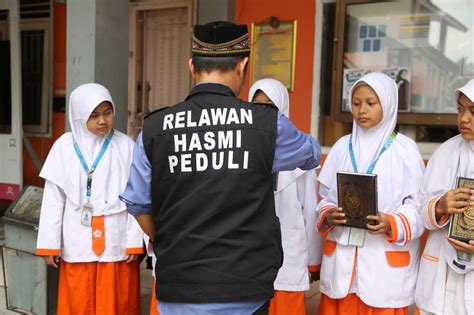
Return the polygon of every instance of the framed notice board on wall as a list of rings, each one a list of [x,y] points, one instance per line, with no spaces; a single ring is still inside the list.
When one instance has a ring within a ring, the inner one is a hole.
[[[260,79],[265,78],[272,78],[281,81],[287,88],[290,92],[294,90],[295,61],[296,44],[297,24],[297,20],[285,21],[279,21],[275,18],[271,18],[270,22],[262,23],[252,23],[251,31],[252,37],[251,65],[250,74],[251,84]]]

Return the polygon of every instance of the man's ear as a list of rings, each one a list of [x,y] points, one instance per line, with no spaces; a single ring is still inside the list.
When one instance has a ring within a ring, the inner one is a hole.
[[[240,75],[245,74],[245,72],[246,66],[249,60],[249,57],[245,57],[239,62],[237,66],[238,68],[238,74]]]
[[[188,61],[188,63],[189,69],[192,75],[195,76],[195,70],[192,60],[192,59],[191,57]]]

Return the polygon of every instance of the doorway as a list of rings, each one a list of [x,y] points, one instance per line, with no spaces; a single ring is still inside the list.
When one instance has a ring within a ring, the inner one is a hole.
[[[141,130],[144,116],[156,109],[171,106],[183,100],[187,95],[192,84],[192,78],[188,68],[188,60],[191,55],[191,40],[192,30],[197,18],[197,7],[196,0],[155,0],[130,3],[129,40],[129,74],[128,123],[127,132],[134,140]]]

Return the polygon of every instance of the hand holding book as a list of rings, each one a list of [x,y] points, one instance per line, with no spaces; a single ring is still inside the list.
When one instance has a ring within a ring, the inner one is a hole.
[[[376,215],[371,215],[367,216],[367,219],[371,221],[368,222],[374,222],[371,224],[372,223],[367,224],[368,231],[369,233],[374,235],[379,234],[387,234],[385,233],[391,234],[391,229],[390,225],[389,220],[386,214],[380,212]]]
[[[342,212],[342,208],[331,208],[326,215],[326,219],[329,225],[332,226],[344,225],[348,222],[345,218],[345,214]]]
[[[390,223],[386,214],[382,213],[378,213],[377,215],[371,215],[367,216],[367,220],[373,224],[367,224],[367,228],[372,235],[380,234],[391,233]],[[346,225],[347,221],[345,218],[345,215],[341,208],[331,208],[326,215],[326,219],[329,225],[332,226]]]
[[[447,214],[447,215],[464,212],[468,208],[474,206],[474,197],[473,190],[469,188],[457,188],[447,192],[440,198],[435,207],[436,214],[440,216]]]
[[[469,241],[469,243],[466,243],[462,241],[457,240],[452,238],[447,238],[448,242],[458,251],[464,252],[472,255],[473,253],[474,255],[474,240]]]

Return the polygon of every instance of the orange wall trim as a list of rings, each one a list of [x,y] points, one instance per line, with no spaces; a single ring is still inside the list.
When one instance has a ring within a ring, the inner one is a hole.
[[[285,0],[236,0],[236,15],[235,19],[237,24],[247,24],[250,32],[252,22],[257,23],[267,19],[271,16],[276,16],[280,21],[297,19],[297,36],[296,53],[294,91],[290,93],[290,117],[292,122],[300,129],[305,132],[309,133],[311,124],[311,113],[312,91],[313,73],[314,45],[315,1],[301,0],[293,0],[291,3]],[[246,100],[248,96],[249,86],[249,79],[248,76],[240,97]]]

